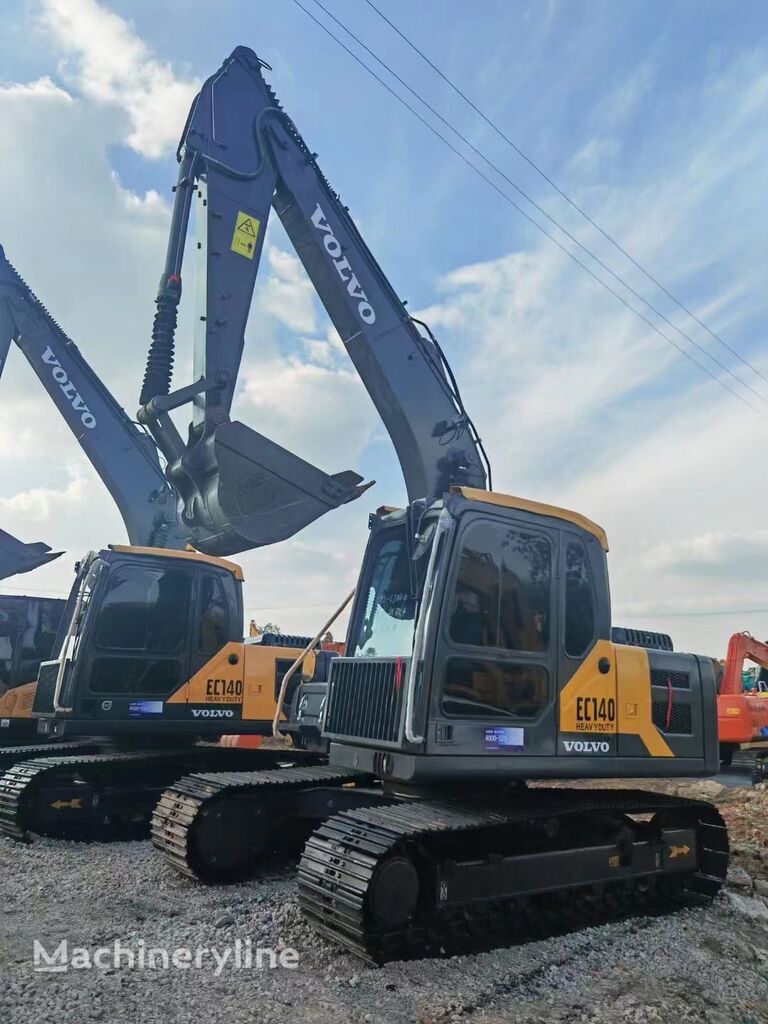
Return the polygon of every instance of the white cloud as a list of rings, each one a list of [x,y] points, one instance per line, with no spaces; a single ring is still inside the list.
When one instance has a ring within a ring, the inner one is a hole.
[[[37,99],[41,99],[47,102],[53,101],[68,104],[73,102],[71,95],[53,82],[49,76],[44,76],[29,83],[13,83],[0,86],[0,92],[5,100],[14,100],[24,103],[33,102]]]
[[[497,488],[578,508],[607,527],[616,621],[672,631],[679,646],[720,653],[732,627],[764,634],[766,622],[745,615],[680,618],[680,613],[765,606],[763,574],[746,570],[764,564],[762,521],[768,490],[760,471],[765,445],[764,424],[676,355],[674,351],[546,243],[457,269],[445,277],[427,317],[436,327],[494,462]],[[168,205],[155,190],[137,194],[118,180],[109,166],[109,147],[126,142],[146,157],[168,154],[177,142],[196,83],[187,73],[156,57],[127,21],[94,0],[40,0],[42,37],[64,61],[33,81],[0,87],[0,134],[14,141],[14,159],[0,162],[2,240],[11,259],[130,411],[135,408],[167,234]],[[579,182],[592,179],[585,207],[735,345],[765,322],[764,229],[756,210],[767,159],[761,113],[768,86],[765,54],[755,51],[723,69],[684,106],[664,108],[639,147],[631,122],[653,85],[654,67],[646,63],[592,112],[593,141],[582,144]],[[238,401],[244,421],[330,472],[352,467],[373,476],[388,457],[377,444],[377,466],[360,466],[361,453],[379,428],[373,406],[333,331],[328,331],[311,286],[293,255],[269,238],[261,273]],[[34,515],[41,526],[32,532],[73,554],[125,537],[115,506],[15,352],[2,381],[0,471],[3,481],[2,525],[23,536]],[[244,555],[247,608],[298,632],[311,631],[353,580],[365,540],[366,498],[326,517],[289,543]],[[359,211],[369,228],[397,205],[391,177],[383,175],[365,191],[380,200]],[[436,207],[434,230],[443,229],[446,202],[459,199],[450,170],[418,199]],[[69,587],[69,558],[40,569],[29,586]],[[622,187],[599,180],[613,149],[634,159]],[[580,94],[572,75],[547,101],[563,103]],[[189,362],[182,344],[178,364]]]
[[[544,240],[528,250],[455,270],[441,281],[442,298],[422,315],[436,326],[491,457],[496,487],[580,510],[606,526],[611,544],[611,584],[616,622],[671,631],[680,647],[717,652],[736,628],[767,632],[768,621],[720,611],[765,607],[764,582],[768,542],[762,530],[763,509],[768,507],[768,485],[762,473],[767,424],[694,367]],[[763,93],[765,53],[761,63],[747,60],[725,69],[687,124],[658,122],[654,148],[665,153],[664,167],[639,161],[629,182],[598,189],[588,210],[708,322],[768,375],[765,349],[749,352],[750,324],[760,337],[768,309],[760,275],[765,273],[764,229],[756,208],[768,155],[755,92]],[[621,120],[644,95],[652,80],[649,68],[597,113],[610,122],[623,149]],[[678,310],[671,318],[768,398],[768,388]],[[665,311],[671,304],[581,224],[582,236]],[[691,347],[664,324],[661,328],[685,348]]]
[[[261,287],[260,298],[263,309],[278,321],[297,333],[310,334],[316,331],[315,298],[315,291],[297,257],[275,246],[269,246],[265,252],[266,266],[262,259],[262,273],[266,272],[266,277]]]
[[[62,489],[39,487],[20,492],[8,498],[0,497],[0,514],[4,523],[16,519],[24,524],[50,523],[51,519],[62,510],[62,506],[84,506],[89,494],[88,482],[84,478],[76,476]]]
[[[635,67],[611,90],[607,92],[594,111],[594,115],[597,122],[609,127],[620,126],[626,122],[644,96],[650,91],[656,76],[655,68],[650,60],[643,60]]]
[[[590,176],[594,181],[594,176],[606,170],[606,165],[610,165],[619,152],[620,147],[616,139],[596,137],[583,144],[570,160],[568,165],[570,169],[576,171],[583,176]]]
[[[141,195],[123,186],[116,171],[112,171],[112,177],[120,199],[126,209],[131,213],[135,213],[154,221],[164,228],[168,225],[171,211],[170,207],[155,189],[149,189]]]
[[[698,576],[704,578],[734,580],[756,580],[764,583],[768,561],[768,529],[762,529],[743,532],[710,532],[661,544],[649,551],[647,559],[650,568],[680,575]]]
[[[61,71],[82,94],[97,104],[122,109],[127,120],[125,142],[138,153],[151,158],[163,157],[178,140],[191,102],[199,86],[199,81],[177,75],[169,62],[156,59],[144,41],[137,36],[131,24],[95,0],[41,0],[39,23],[65,58]]]
[[[378,422],[374,408],[355,371],[345,366],[326,366],[292,359],[244,364],[242,375],[243,387],[238,408],[244,421],[280,444],[329,473],[354,468],[362,473],[358,465],[361,453],[373,434]]]

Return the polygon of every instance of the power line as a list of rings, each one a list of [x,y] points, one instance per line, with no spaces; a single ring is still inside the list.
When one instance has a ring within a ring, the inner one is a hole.
[[[615,615],[619,617],[633,617],[638,620],[649,619],[683,618],[704,617],[713,617],[735,615],[747,615],[768,614],[768,608],[748,608],[746,609],[731,609],[707,611],[672,611],[664,613],[653,613],[649,614],[633,612],[626,616],[622,613],[616,612]]]
[[[314,0],[315,4],[345,32],[445,126],[522,197],[618,283],[719,368],[754,395],[759,400],[768,406],[768,399],[736,374],[725,364],[678,326],[585,245],[550,214],[452,124],[416,90],[385,62],[319,0]]]
[[[32,594],[37,596],[50,597],[68,597],[68,592],[57,590],[42,590],[33,588],[21,587],[16,587],[4,583],[0,585],[0,597],[3,596],[2,591],[9,590],[24,594]]]
[[[707,368],[632,305],[518,204],[451,142],[417,111],[310,11],[298,0],[293,0],[296,5],[402,105],[506,201],[552,242],[575,263],[676,350],[718,384],[762,418],[768,420],[766,415],[741,394],[737,392]],[[738,383],[744,384],[739,378],[735,378]]]
[[[427,63],[452,90],[472,108],[493,131],[506,143],[532,168],[575,210],[646,277],[712,337],[723,346],[743,364],[768,383],[768,378],[703,321],[668,289],[610,234],[604,229],[578,204],[531,158],[504,133],[501,128],[478,107],[429,57],[370,0],[366,0],[369,6],[395,31],[397,35]]]
[[[268,611],[266,612],[305,610],[332,610],[335,606],[331,603],[325,602],[323,603],[316,603],[292,605],[278,605],[246,606],[245,613]]]

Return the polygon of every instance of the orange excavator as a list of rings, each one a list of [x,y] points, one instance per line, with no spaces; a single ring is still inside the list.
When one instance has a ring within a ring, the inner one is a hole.
[[[743,752],[739,759],[740,767],[745,755],[751,762],[753,783],[768,781],[768,643],[761,642],[746,632],[739,632],[730,637],[722,675],[718,690],[718,728],[722,764],[727,767],[734,765],[734,755]],[[743,680],[744,661],[750,661],[760,667],[756,690],[746,691]]]

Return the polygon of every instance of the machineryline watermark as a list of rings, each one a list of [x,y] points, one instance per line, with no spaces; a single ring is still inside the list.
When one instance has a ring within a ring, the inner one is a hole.
[[[171,948],[148,944],[143,938],[129,944],[117,939],[110,945],[94,947],[73,946],[65,938],[50,952],[37,938],[33,942],[33,967],[37,973],[63,973],[80,970],[97,970],[108,972],[125,969],[132,970],[212,970],[216,978],[225,970],[253,970],[296,969],[299,965],[300,955],[295,949],[280,944],[276,947],[254,947],[251,939],[237,939],[231,945],[186,947],[182,946]]]

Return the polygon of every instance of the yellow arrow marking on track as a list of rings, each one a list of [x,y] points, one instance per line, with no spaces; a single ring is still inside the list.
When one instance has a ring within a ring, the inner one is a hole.
[[[53,801],[50,806],[55,809],[58,810],[66,808],[77,809],[82,809],[82,798],[74,798],[68,801],[60,800]]]
[[[691,851],[690,847],[687,845],[678,846],[674,845],[670,849],[670,859],[674,859],[680,856],[687,856]]]

